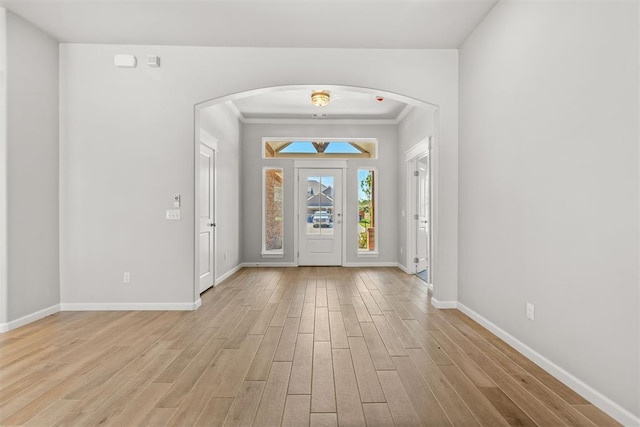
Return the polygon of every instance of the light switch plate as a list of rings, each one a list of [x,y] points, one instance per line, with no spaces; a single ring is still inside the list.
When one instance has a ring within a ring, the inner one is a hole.
[[[166,211],[166,219],[169,220],[180,220],[181,218],[180,212],[181,213],[180,209],[169,209],[167,210]]]

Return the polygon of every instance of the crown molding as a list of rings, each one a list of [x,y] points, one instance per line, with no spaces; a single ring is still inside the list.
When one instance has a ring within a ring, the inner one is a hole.
[[[413,106],[409,104],[406,104],[402,111],[400,113],[395,120],[396,124],[398,124],[404,120],[404,119],[413,108]]]
[[[244,124],[268,124],[313,125],[322,124],[345,125],[395,125],[399,123],[394,119],[276,119],[256,118],[246,119],[240,121]]]
[[[246,119],[242,113],[237,107],[233,101],[229,100],[224,102],[225,104],[229,109],[236,117],[240,122],[244,123]]]

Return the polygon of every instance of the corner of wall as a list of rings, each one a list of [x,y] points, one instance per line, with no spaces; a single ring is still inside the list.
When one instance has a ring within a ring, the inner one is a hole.
[[[441,301],[437,299],[434,297],[431,298],[431,303],[434,308],[439,309],[457,309],[458,307],[458,302],[456,301]]]
[[[59,163],[58,180],[59,178],[58,197],[59,203],[58,208],[59,216],[58,220],[59,228],[59,278],[60,302],[62,305],[65,301],[66,280],[68,267],[67,260],[69,228],[67,224],[68,213],[68,209],[67,205],[64,201],[68,200],[69,176],[69,162],[67,152],[67,123],[66,119],[67,113],[67,97],[68,85],[66,77],[66,61],[68,49],[68,44],[59,44],[58,54],[59,60],[59,82],[58,86],[59,96],[59,144],[58,149]]]
[[[6,270],[4,267],[6,320],[12,323],[18,319],[31,318],[39,312],[60,304],[59,256],[59,49],[57,40],[43,30],[10,11],[6,11],[4,16],[3,43],[5,47],[3,55],[4,77],[3,95],[4,145],[3,166],[4,191],[3,204],[4,225],[6,232],[4,243]],[[38,268],[33,269],[33,259],[38,259]],[[36,127],[33,121],[34,116],[38,118]]]
[[[6,323],[0,323],[0,333],[7,332],[18,328],[39,320],[56,313],[60,312],[60,303],[55,305],[42,309]]]
[[[7,176],[7,131],[6,123],[7,87],[6,82],[7,60],[6,31],[6,9],[0,7],[0,332],[8,330],[7,319],[8,307],[7,266],[8,268],[7,257]]]
[[[242,121],[238,120],[238,131],[239,145],[238,149],[239,153],[238,184],[241,190],[245,188],[245,182],[244,174],[240,173],[240,171],[244,170],[245,155],[245,144],[243,143],[245,136],[245,125]],[[240,243],[240,247],[238,253],[238,263],[241,264],[246,261],[245,245],[243,244],[245,236],[244,227],[240,225],[238,232],[238,240]],[[239,197],[238,202],[238,212],[245,212],[243,197]],[[240,221],[241,225],[243,221],[241,217]]]

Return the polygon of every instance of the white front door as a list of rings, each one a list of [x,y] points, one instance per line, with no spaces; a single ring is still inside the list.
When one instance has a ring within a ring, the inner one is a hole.
[[[199,263],[200,293],[214,285],[215,281],[215,168],[215,151],[206,144],[200,143],[199,168],[199,216]]]
[[[429,261],[429,230],[430,196],[429,173],[429,157],[426,156],[416,161],[416,169],[418,173],[417,198],[416,208],[417,212],[414,218],[417,220],[416,258],[417,258],[416,272],[420,272],[427,270]]]
[[[299,256],[298,265],[328,265],[337,266],[342,265],[342,227],[343,223],[342,204],[342,169],[299,169],[299,204],[298,208],[299,218]]]

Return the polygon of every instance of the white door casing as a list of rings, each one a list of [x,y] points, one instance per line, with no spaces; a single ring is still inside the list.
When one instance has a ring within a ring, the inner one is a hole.
[[[199,231],[198,235],[199,243],[199,289],[201,293],[215,284],[215,151],[209,146],[200,142],[200,151],[198,163],[199,174],[198,191],[199,202],[198,223]]]
[[[342,185],[343,169],[312,169],[300,168],[298,172],[298,265],[331,265],[335,266],[342,265],[342,231],[343,227],[342,196]]]
[[[426,268],[428,272],[428,281],[433,287],[435,296],[436,286],[435,282],[437,273],[437,212],[434,208],[434,202],[437,198],[437,149],[432,144],[432,137],[428,137],[413,146],[405,153],[406,169],[406,188],[407,192],[406,203],[406,262],[407,272],[417,273]]]
[[[416,213],[415,217],[417,222],[416,225],[417,232],[416,247],[416,257],[417,259],[416,272],[420,272],[428,268],[429,260],[429,236],[430,224],[429,214],[430,210],[429,157],[427,156],[417,160],[415,169],[417,173],[417,194]]]

